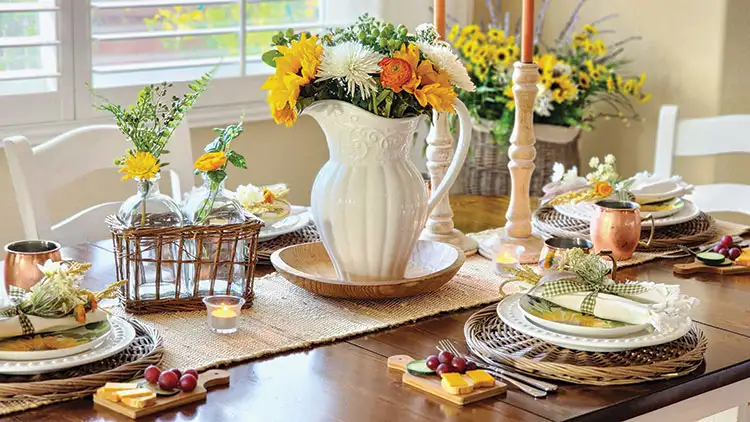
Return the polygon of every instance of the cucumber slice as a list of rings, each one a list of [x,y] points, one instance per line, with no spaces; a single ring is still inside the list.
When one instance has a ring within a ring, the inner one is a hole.
[[[181,391],[178,387],[172,390],[165,390],[161,389],[158,385],[149,383],[147,381],[143,381],[138,384],[140,388],[147,388],[151,390],[159,396],[172,396],[177,394]]]
[[[408,372],[413,375],[419,376],[432,375],[436,372],[427,367],[425,360],[415,360],[408,363],[406,367]]]
[[[697,254],[696,257],[701,261],[708,265],[718,265],[723,263],[726,258],[722,254],[714,252],[703,252]]]

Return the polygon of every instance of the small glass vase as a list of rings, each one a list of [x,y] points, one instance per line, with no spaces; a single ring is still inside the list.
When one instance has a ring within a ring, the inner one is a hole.
[[[246,281],[244,267],[231,263],[244,260],[245,241],[237,241],[235,246],[236,238],[222,239],[214,237],[202,237],[199,241],[191,241],[187,243],[188,253],[200,260],[200,266],[196,265],[189,273],[192,281],[191,288],[201,296],[222,294],[240,296],[244,294]],[[224,181],[218,182],[212,181],[204,173],[203,178],[203,185],[191,192],[182,205],[183,216],[187,224],[196,225],[213,225],[236,224],[245,222],[245,214],[243,208],[235,198],[233,193],[225,189]]]
[[[139,255],[137,260],[131,260],[130,277],[130,296],[139,300],[156,299],[158,287],[158,298],[175,298],[178,284],[180,282],[180,298],[189,295],[187,285],[176,278],[179,252],[178,244],[172,243],[162,244],[159,252],[152,239],[141,239],[138,245],[131,244],[128,253]],[[137,180],[137,193],[124,201],[117,214],[119,220],[128,228],[146,227],[151,228],[160,228],[179,227],[183,226],[184,218],[177,203],[170,197],[161,193],[159,189],[159,174],[155,178],[148,180]]]

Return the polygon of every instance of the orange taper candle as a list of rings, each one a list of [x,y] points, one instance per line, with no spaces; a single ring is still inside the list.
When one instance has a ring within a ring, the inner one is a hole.
[[[533,63],[534,35],[534,0],[523,0],[522,21],[522,37],[521,60],[524,63]]]
[[[445,4],[445,0],[434,0],[434,24],[441,39],[445,39],[445,27],[446,21]]]

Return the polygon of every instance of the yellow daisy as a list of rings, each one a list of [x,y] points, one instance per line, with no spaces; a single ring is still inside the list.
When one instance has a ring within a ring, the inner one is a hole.
[[[138,151],[133,154],[127,154],[126,157],[121,165],[119,172],[124,174],[122,180],[134,179],[143,180],[149,180],[154,178],[160,171],[160,165],[156,157],[149,152],[142,152]]]

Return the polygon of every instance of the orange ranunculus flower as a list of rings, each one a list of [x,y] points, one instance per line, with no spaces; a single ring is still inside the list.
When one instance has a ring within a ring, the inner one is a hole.
[[[614,188],[610,183],[603,181],[598,181],[600,182],[596,182],[594,186],[594,190],[596,194],[602,197],[607,197],[611,195],[614,189]]]
[[[412,79],[413,70],[408,62],[399,58],[391,58],[385,57],[378,63],[381,68],[380,81],[381,85],[386,88],[389,88],[395,92],[398,93],[402,91],[404,85]]]
[[[271,190],[267,189],[263,189],[262,193],[263,195],[263,203],[269,203],[267,204],[273,203],[274,199],[275,201],[275,196]]]
[[[226,164],[227,160],[226,154],[223,150],[218,152],[206,153],[201,156],[195,163],[194,167],[198,170],[207,172],[216,170],[220,168]]]

